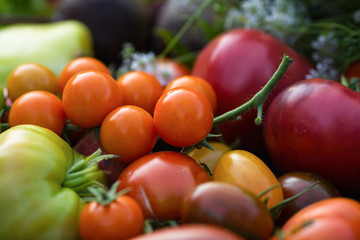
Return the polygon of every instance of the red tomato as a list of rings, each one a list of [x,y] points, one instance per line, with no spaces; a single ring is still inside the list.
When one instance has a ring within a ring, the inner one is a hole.
[[[155,107],[154,114],[154,123],[160,137],[166,142],[176,147],[184,147],[191,146],[200,142],[208,135],[212,128],[213,116],[211,104],[204,94],[194,89],[186,88],[176,88],[168,91],[163,94],[158,101]]]
[[[277,166],[284,172],[295,171],[305,171],[317,174],[325,178],[335,185],[342,194],[360,195],[360,153],[359,149],[360,135],[360,95],[356,92],[335,81],[320,79],[310,79],[293,84],[276,97],[270,105],[264,126],[264,135],[270,155]]]
[[[201,183],[209,181],[210,178],[206,171],[200,165],[187,155],[181,153],[169,151],[157,152],[146,155],[136,160],[127,167],[120,175],[118,179],[120,182],[119,189],[130,187],[131,191],[127,194],[134,198],[141,205],[146,217],[161,220],[176,219],[180,219],[180,209],[184,196],[196,186]]]
[[[156,103],[162,94],[163,88],[155,76],[145,72],[137,71],[132,71],[122,75],[117,79],[117,83],[120,87],[123,93],[123,105],[133,105],[138,106],[153,114],[154,109]]]
[[[106,116],[108,114],[116,108],[122,105],[122,93],[115,80],[108,74],[97,71],[84,71],[73,76],[66,85],[63,92],[62,100],[65,112],[68,118],[76,125],[87,128],[100,125]]]
[[[74,75],[80,72],[90,70],[100,71],[108,74],[111,75],[110,71],[104,63],[99,60],[95,58],[89,57],[80,57],[71,61],[65,66],[60,74],[58,82],[58,86],[60,91],[60,93],[62,93],[65,86],[69,79]]]
[[[282,239],[289,240],[317,240],[321,239],[332,240],[344,239],[349,240],[356,240],[360,239],[360,203],[352,199],[338,197],[340,198],[331,198],[317,202],[306,207],[298,212],[289,219],[281,229],[278,235],[273,236],[272,240]]]
[[[60,136],[63,131],[66,120],[66,116],[62,104],[61,100],[55,95],[47,91],[31,91],[24,94],[17,98],[10,108],[9,117],[9,123],[10,127],[22,124],[32,124],[46,128],[48,128]]]
[[[155,144],[157,139],[157,134],[152,116],[146,111],[138,106],[126,105],[118,108],[109,113],[101,124],[99,137],[102,148],[106,153],[113,154],[120,156],[117,160],[123,163],[129,163],[151,151]]]
[[[190,72],[189,68],[185,65],[172,59],[168,58],[157,58],[156,61],[156,70],[155,75],[158,79],[160,81],[161,85],[165,87],[169,83],[176,78],[181,76],[190,74]]]
[[[297,81],[303,80],[311,67],[309,61],[305,59],[280,41],[269,35],[259,30],[251,29],[235,29],[223,33],[208,44],[200,53],[196,59],[192,73],[205,79],[212,85],[216,93],[218,101],[217,110],[218,115],[235,108],[246,102],[266,84],[278,67],[284,54],[288,55],[294,60],[290,67],[283,78],[278,84],[270,95],[266,102],[267,105],[282,89]],[[239,119],[227,122],[221,126],[221,131],[226,142],[230,144],[238,138],[241,137],[241,148],[249,151],[261,157],[264,147],[262,139],[262,126],[258,126],[253,123],[257,114],[256,110],[252,110],[244,114]]]

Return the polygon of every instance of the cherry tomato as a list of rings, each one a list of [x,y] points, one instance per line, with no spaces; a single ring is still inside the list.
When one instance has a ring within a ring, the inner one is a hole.
[[[195,62],[192,70],[192,74],[203,78],[209,82],[213,87],[217,96],[217,115],[224,113],[237,107],[246,102],[266,84],[273,74],[279,65],[284,54],[288,55],[294,60],[284,77],[280,81],[267,99],[264,108],[263,117],[266,118],[266,106],[281,90],[295,82],[305,79],[305,76],[311,68],[311,63],[280,41],[270,35],[255,29],[233,29],[223,33],[207,44],[200,52]],[[238,120],[226,122],[220,126],[221,132],[227,144],[232,144],[236,139],[241,138],[241,148],[260,156],[265,153],[265,147],[262,136],[262,127],[253,123],[257,115],[256,110],[252,110],[242,115]]]
[[[301,209],[311,204],[321,200],[340,196],[340,194],[336,188],[328,181],[324,178],[316,174],[311,173],[307,172],[289,172],[279,177],[278,179],[284,195],[284,199],[289,198],[299,193],[316,182],[318,182],[316,187],[310,191],[303,194],[299,197],[289,203],[281,212],[280,216],[276,220],[277,224],[284,225],[285,221]]]
[[[272,240],[280,239],[293,240],[314,240],[325,239],[329,240],[342,239],[353,240],[360,239],[360,203],[357,201],[349,198],[337,197],[319,201],[304,208],[291,217],[285,224],[278,233],[279,234],[273,236]]]
[[[79,218],[79,232],[83,240],[97,240],[101,239],[114,240],[125,240],[141,234],[144,226],[144,216],[138,203],[130,197],[125,195],[121,195],[112,202],[108,204],[104,205],[95,201],[88,203],[83,209]]]
[[[162,151],[148,154],[132,162],[120,175],[118,179],[120,182],[118,190],[129,187],[131,190],[127,194],[139,202],[147,218],[154,218],[159,220],[180,219],[180,209],[184,196],[198,184],[209,181],[210,178],[205,169],[187,155],[178,152],[168,151]]]
[[[117,80],[118,84],[122,90],[123,94],[123,105],[133,105],[138,106],[153,114],[154,109],[156,103],[162,94],[163,88],[155,76],[145,72],[137,71],[131,71],[120,76]]]
[[[43,65],[36,63],[26,63],[18,66],[12,71],[7,79],[6,86],[9,98],[13,103],[18,97],[27,92],[35,90],[41,90],[50,92],[54,94],[58,93],[58,88],[57,83],[58,81],[56,76],[50,69]]]
[[[66,120],[66,116],[60,99],[55,95],[49,92],[45,91],[31,91],[18,97],[12,105],[9,114],[9,123],[10,127],[22,124],[31,124],[47,128],[59,135],[62,133]]]
[[[207,166],[211,174],[213,174],[214,169],[217,162],[225,153],[230,151],[232,149],[227,144],[219,142],[209,142],[209,143],[213,148],[215,150],[208,149],[210,148],[203,147],[199,149],[195,148],[190,152],[187,154],[191,157],[198,162]]]
[[[208,224],[184,224],[174,227],[167,227],[161,228],[150,233],[143,234],[131,239],[132,240],[168,240],[172,239],[185,240],[199,240],[203,239],[210,240],[221,240],[219,239],[228,240],[245,240],[244,238],[226,229],[221,227]]]
[[[216,181],[232,183],[233,184],[246,189],[252,193],[257,195],[270,188],[279,185],[279,186],[260,198],[264,201],[268,198],[267,205],[269,208],[279,203],[283,200],[283,194],[277,178],[264,162],[252,153],[242,150],[233,150],[224,154],[218,161],[215,167],[213,175],[213,180]]]
[[[262,201],[255,195],[242,188],[240,188],[229,183],[211,181],[198,185],[190,192],[185,196],[182,207],[182,220],[186,223],[207,223],[225,227],[246,238],[247,239],[268,239],[274,228],[274,223],[270,212]]]
[[[167,91],[174,88],[179,87],[187,87],[195,89],[201,92],[207,97],[211,104],[214,114],[216,110],[217,99],[216,98],[216,94],[212,86],[209,82],[202,78],[196,76],[190,75],[185,75],[180,77],[179,77],[170,82],[166,87],[164,91]]]
[[[58,83],[58,87],[60,91],[60,93],[62,93],[66,84],[71,77],[76,74],[80,72],[89,70],[100,71],[108,74],[111,75],[110,71],[104,63],[97,59],[92,57],[78,57],[80,58],[76,58],[68,63],[63,69],[60,74]]]
[[[155,107],[154,114],[154,122],[159,135],[164,141],[176,147],[184,147],[193,145],[198,143],[204,139],[208,135],[212,128],[213,118],[212,108],[208,99],[201,93],[195,89],[185,88],[176,88],[168,91],[163,94],[158,101]]]
[[[189,68],[185,65],[172,59],[168,58],[157,58],[155,64],[156,62],[156,66],[155,75],[160,82],[163,87],[167,86],[170,82],[176,78],[181,76],[190,74],[190,72]]]
[[[116,108],[122,105],[122,93],[115,80],[108,74],[97,71],[84,71],[75,75],[69,80],[64,89],[62,97],[62,101],[66,115],[74,124],[86,128],[99,126],[106,116],[108,114]]]
[[[337,187],[343,195],[360,195],[360,153],[359,149],[360,135],[360,101],[360,94],[333,80],[317,79],[308,79],[292,85],[277,96],[270,105],[264,124],[264,138],[270,155],[273,161],[282,172],[299,171],[305,171],[317,174],[325,178]]]
[[[157,134],[152,116],[146,111],[140,107],[128,105],[117,108],[107,115],[101,125],[99,138],[102,147],[106,153],[114,154],[120,156],[117,160],[123,163],[129,163],[151,151],[155,144],[157,139]]]

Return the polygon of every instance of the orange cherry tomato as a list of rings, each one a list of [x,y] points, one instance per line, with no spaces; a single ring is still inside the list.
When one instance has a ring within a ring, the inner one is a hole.
[[[15,101],[18,97],[27,92],[35,90],[41,90],[50,92],[54,94],[58,93],[57,78],[55,74],[51,70],[45,66],[37,63],[26,63],[18,66],[12,71],[7,79],[6,86],[9,97],[11,101]]]
[[[62,101],[66,115],[75,125],[86,128],[98,126],[110,112],[121,105],[122,105],[122,93],[115,80],[109,74],[98,71],[84,71],[75,75],[69,80],[64,89],[62,97]]]
[[[58,83],[58,87],[60,91],[60,93],[62,93],[65,86],[68,81],[71,77],[77,73],[84,71],[91,70],[100,71],[108,74],[111,75],[111,73],[107,66],[104,63],[97,59],[92,57],[79,57],[69,62],[63,69],[60,74]]]
[[[119,85],[123,92],[123,105],[133,105],[138,106],[153,114],[154,109],[157,101],[162,94],[163,88],[155,76],[145,72],[139,71],[131,71],[120,76],[117,80],[118,85]]]
[[[45,91],[32,91],[22,95],[14,101],[10,109],[9,116],[9,123],[10,127],[22,124],[31,124],[47,128],[59,135],[62,133],[66,120],[66,116],[63,108],[61,100],[55,95],[49,92]]]

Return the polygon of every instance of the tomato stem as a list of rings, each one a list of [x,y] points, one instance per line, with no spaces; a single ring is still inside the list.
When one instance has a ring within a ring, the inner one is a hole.
[[[236,108],[214,118],[213,123],[213,127],[223,122],[236,119],[240,115],[252,109],[257,109],[261,108],[260,117],[258,116],[255,121],[258,124],[260,124],[262,120],[262,108],[263,104],[270,93],[281,79],[288,69],[293,61],[289,56],[285,55],[284,56],[278,68],[270,79],[262,89],[258,92],[247,102]]]

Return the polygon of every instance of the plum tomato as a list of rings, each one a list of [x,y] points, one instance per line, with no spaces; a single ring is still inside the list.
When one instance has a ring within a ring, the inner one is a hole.
[[[77,74],[70,78],[64,89],[62,97],[62,101],[66,115],[75,125],[86,128],[93,127],[100,125],[101,123],[108,114],[116,108],[122,105],[123,99],[121,91],[115,80],[109,74],[98,71],[84,71]]]
[[[108,74],[111,75],[111,73],[107,66],[101,61],[95,58],[91,57],[80,57],[74,59],[68,63],[67,64],[62,70],[59,76],[58,85],[58,87],[60,91],[60,93],[62,93],[65,86],[69,79],[74,75],[80,72],[89,70],[100,71]]]
[[[123,163],[129,163],[146,154],[149,153],[154,146],[157,140],[157,134],[152,116],[145,110],[139,107],[131,105],[125,105],[117,108],[108,114],[101,124],[99,137],[101,146],[106,153],[118,155],[117,160]]]
[[[264,137],[270,157],[278,168],[283,172],[304,171],[320,175],[335,185],[341,194],[348,196],[360,196],[360,153],[359,149],[360,135],[360,94],[336,81],[316,78],[306,80],[293,84],[278,95],[269,106],[267,115],[264,124]]]
[[[204,94],[194,89],[186,88],[176,88],[168,91],[163,94],[158,101],[155,107],[154,114],[154,118],[155,126],[160,137],[166,142],[176,147],[185,147],[197,144],[203,140],[211,131],[213,122],[213,114],[211,104]]]
[[[62,134],[65,124],[66,120],[66,116],[63,108],[61,100],[55,95],[47,91],[30,91],[18,97],[12,105],[10,109],[9,116],[9,126],[11,127],[22,124],[31,124],[43,127],[51,130],[60,136]]]
[[[325,199],[312,204],[295,213],[284,225],[271,239],[272,240],[284,239],[289,240],[300,240],[339,239],[355,240],[360,239],[360,203],[354,199],[341,197],[334,197],[336,198]]]
[[[258,195],[266,190],[270,189],[272,187],[279,186],[259,198],[264,201],[267,200],[267,207],[272,207],[283,200],[283,193],[279,184],[279,181],[267,165],[255,155],[245,150],[233,150],[226,153],[220,158],[215,166],[213,177],[213,181],[227,182],[246,189],[254,194]]]
[[[152,115],[155,107],[156,103],[162,94],[163,88],[155,76],[151,74],[145,72],[139,71],[132,71],[126,73],[122,75],[117,79],[117,83],[121,89],[123,93],[123,105],[133,105],[138,106],[146,110]]]
[[[164,91],[167,91],[174,88],[179,87],[187,87],[195,89],[201,92],[207,97],[211,104],[214,114],[216,111],[216,106],[217,102],[216,95],[215,91],[210,83],[204,79],[196,76],[190,75],[185,75],[180,77],[179,77],[170,82],[166,87]]]
[[[210,181],[197,186],[185,196],[181,210],[182,218],[183,222],[188,223],[204,223],[216,225],[229,229],[247,239],[264,240],[269,238],[274,229],[274,222],[270,213],[270,212],[263,202],[254,194],[244,189],[229,183]]]
[[[184,196],[196,186],[201,183],[210,181],[210,177],[204,168],[190,157],[182,153],[170,151],[161,151],[148,154],[136,160],[126,167],[120,175],[118,179],[120,182],[118,189],[123,189],[129,187],[131,190],[127,194],[138,202],[141,206],[147,218],[162,220],[179,220],[181,216],[180,210]]]
[[[217,115],[222,114],[239,106],[246,102],[266,84],[278,67],[284,54],[288,55],[294,60],[287,72],[268,97],[264,106],[264,111],[263,116],[266,117],[266,107],[281,90],[295,82],[305,79],[305,76],[311,68],[310,62],[292,49],[274,37],[260,30],[252,29],[233,29],[223,33],[207,44],[200,52],[195,62],[192,70],[192,74],[203,78],[209,82],[213,87],[217,96]],[[241,118],[231,121],[225,122],[219,126],[224,139],[230,145],[239,138],[241,139],[241,149],[247,150],[259,156],[265,152],[265,146],[262,139],[262,125],[255,125],[254,121],[257,115],[256,110],[252,110],[241,115]]]
[[[55,74],[47,67],[41,64],[35,63],[25,63],[20,65],[13,70],[8,77],[6,82],[6,86],[9,98],[13,102],[20,96],[25,93],[30,91],[37,90],[47,91],[56,94],[58,93],[57,78]]]
[[[307,206],[318,201],[334,197],[339,197],[340,195],[339,191],[328,181],[324,178],[316,174],[311,173],[307,172],[290,172],[280,176],[278,179],[284,195],[284,199],[289,198],[299,193],[316,182],[318,182],[317,186],[313,189],[303,194],[299,197],[289,203],[281,212],[279,216],[276,220],[277,224],[283,225],[287,219],[288,219],[297,212]]]

